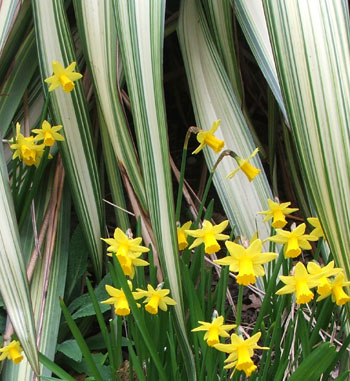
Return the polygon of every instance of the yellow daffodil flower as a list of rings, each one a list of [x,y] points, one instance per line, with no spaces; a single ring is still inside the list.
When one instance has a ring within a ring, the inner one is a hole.
[[[25,137],[21,134],[20,129],[20,125],[18,122],[16,125],[16,134],[15,143],[11,144],[10,148],[15,151],[11,159],[16,159],[17,157],[25,163],[25,165],[38,167],[45,148],[45,144],[35,144],[35,140],[33,136]]]
[[[61,129],[62,129],[62,125],[54,126],[51,127],[50,123],[45,120],[44,120],[42,124],[42,128],[40,129],[33,129],[32,131],[37,135],[34,140],[37,141],[43,140],[45,146],[53,146],[56,140],[57,141],[63,141],[64,137],[57,132]]]
[[[109,285],[105,285],[106,290],[107,292],[111,297],[104,301],[101,301],[102,304],[109,304],[114,305],[115,313],[116,315],[121,316],[126,316],[130,314],[130,310],[128,302],[123,290],[121,289],[117,289]],[[128,284],[131,291],[132,291],[132,284],[128,279]]]
[[[268,238],[270,241],[282,244],[284,244],[284,251],[285,257],[294,258],[301,254],[301,249],[306,250],[310,250],[312,245],[307,241],[316,241],[319,239],[312,235],[304,234],[306,226],[304,222],[297,227],[293,230],[289,232],[281,229],[276,229],[277,235]]]
[[[188,246],[187,235],[186,230],[190,229],[192,223],[190,220],[181,226],[177,227],[177,231],[178,247],[180,251],[183,251]]]
[[[270,252],[266,253],[262,253],[262,241],[259,239],[255,239],[248,248],[244,248],[243,246],[227,240],[225,243],[230,255],[224,258],[218,260],[214,260],[215,263],[221,265],[229,265],[229,270],[232,272],[238,272],[236,279],[238,284],[246,286],[250,284],[254,284],[256,281],[256,276],[263,276],[265,273],[264,269],[262,265],[277,258],[278,254]]]
[[[196,238],[189,248],[190,249],[194,248],[204,243],[205,245],[205,253],[210,254],[215,253],[221,249],[220,245],[218,244],[217,240],[227,240],[230,236],[221,233],[227,226],[229,222],[228,220],[224,221],[218,225],[213,226],[208,220],[204,220],[202,229],[192,230],[185,230],[185,233],[191,236]]]
[[[257,147],[254,151],[248,158],[244,159],[241,158],[237,155],[234,157],[237,162],[239,166],[238,168],[231,172],[226,176],[226,178],[230,178],[234,177],[236,173],[240,170],[242,170],[248,178],[250,182],[261,172],[261,170],[256,168],[252,165],[248,161],[255,156],[258,152],[259,150]]]
[[[204,147],[206,145],[213,149],[215,153],[219,153],[222,149],[226,143],[222,140],[220,140],[215,137],[214,134],[218,128],[222,120],[218,120],[213,123],[213,124],[210,130],[208,131],[200,131],[197,135],[197,140],[200,144],[192,154],[196,154],[200,152]]]
[[[350,286],[350,282],[349,281],[345,281],[345,277],[343,272],[340,272],[333,281],[331,285],[331,291],[318,297],[317,301],[320,301],[332,294],[332,301],[336,303],[339,307],[350,301],[350,296],[346,294],[344,290],[343,291],[343,287]]]
[[[279,295],[294,293],[296,294],[296,303],[301,304],[307,303],[313,299],[314,295],[310,289],[316,287],[319,283],[316,277],[308,273],[302,262],[298,262],[295,268],[294,275],[288,276],[280,276],[280,280],[286,285],[277,291],[276,294]]]
[[[8,359],[12,360],[15,364],[19,364],[23,359],[23,355],[22,357],[21,353],[23,350],[21,346],[19,341],[15,340],[13,340],[7,345],[0,349],[0,361],[7,359]]]
[[[219,336],[224,338],[229,337],[228,331],[235,328],[237,326],[233,324],[228,325],[224,325],[224,317],[222,316],[217,317],[217,313],[213,318],[212,323],[200,321],[197,322],[202,325],[191,330],[191,332],[206,331],[204,338],[207,342],[208,346],[213,346],[220,342]]]
[[[259,340],[261,335],[260,331],[251,337],[245,340],[241,337],[236,334],[231,334],[231,344],[217,344],[213,346],[218,350],[229,354],[228,358],[224,362],[229,364],[223,368],[228,369],[234,367],[238,370],[241,370],[245,372],[246,376],[250,376],[252,372],[256,370],[257,368],[251,358],[254,354],[254,350],[257,349],[268,350],[268,347],[261,347],[256,344]]]
[[[275,228],[283,228],[287,223],[285,216],[299,210],[298,208],[289,208],[287,207],[291,204],[290,202],[280,203],[275,202],[270,199],[268,199],[268,203],[269,209],[265,211],[260,212],[257,214],[261,214],[266,215],[266,216],[263,221],[265,222],[273,218],[273,222],[272,222],[271,226]]]
[[[318,283],[317,293],[320,295],[330,295],[332,288],[331,282],[329,277],[339,274],[343,270],[340,268],[334,268],[334,261],[331,261],[329,264],[323,267],[314,262],[308,262],[307,269],[310,274],[317,277]]]
[[[73,62],[66,68],[63,67],[62,64],[54,60],[52,63],[53,75],[45,79],[46,83],[50,84],[49,91],[50,92],[54,90],[60,86],[62,86],[62,89],[66,92],[70,92],[74,89],[75,85],[73,82],[78,80],[82,78],[82,74],[75,72],[74,71],[77,62]]]
[[[140,237],[134,239],[130,239],[120,228],[116,228],[114,234],[114,238],[101,239],[111,246],[107,247],[107,251],[116,253],[116,255],[125,275],[126,275],[133,279],[135,271],[134,266],[146,266],[150,264],[146,261],[139,258],[142,254],[149,251],[148,247],[141,246],[142,238]],[[112,253],[107,253],[107,255],[112,256]]]
[[[323,229],[322,228],[319,219],[315,217],[314,217],[307,218],[307,220],[315,229],[309,234],[315,236],[318,238],[324,238],[322,239],[326,240]]]
[[[158,314],[158,306],[162,311],[167,311],[167,305],[177,305],[176,301],[166,295],[170,294],[170,289],[162,289],[164,283],[162,283],[155,289],[149,284],[147,287],[147,291],[138,288],[136,293],[135,291],[134,296],[136,300],[141,298],[146,297],[143,303],[146,303],[145,310],[151,314]]]

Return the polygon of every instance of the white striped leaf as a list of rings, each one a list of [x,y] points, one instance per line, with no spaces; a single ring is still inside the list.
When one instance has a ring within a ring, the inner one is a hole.
[[[350,179],[349,175],[350,159],[350,73],[349,69],[350,55],[350,37],[348,2],[339,0],[331,1],[295,1],[282,2],[277,1],[264,1],[265,11],[282,92],[301,163],[305,181],[307,185],[336,262],[346,271],[348,278],[350,277],[350,263],[349,259],[350,245]]]
[[[96,275],[100,278],[102,271],[102,261],[101,224],[102,218],[101,193],[95,155],[92,143],[89,116],[80,80],[76,81],[74,90],[70,93],[66,93],[60,88],[51,93],[51,106],[56,124],[62,124],[65,141],[60,144],[60,149],[70,185],[75,206],[86,239],[89,246],[91,256]],[[52,61],[56,60],[66,67],[72,62],[76,61],[62,1],[56,0],[40,1],[36,0],[33,3],[33,9],[41,74],[43,79],[52,75]]]
[[[184,0],[182,6],[178,29],[178,33],[190,89],[197,125],[204,130],[208,130],[215,120],[221,119],[221,125],[216,134],[218,138],[224,140],[226,144],[225,148],[235,151],[239,156],[246,158],[254,151],[255,147],[246,122],[214,45],[199,1],[193,0]],[[237,165],[231,157],[224,158],[217,168],[214,174],[214,183],[227,216],[232,226],[236,226],[239,233],[249,238],[258,230],[260,237],[265,238],[269,235],[269,225],[262,222],[262,218],[257,217],[257,213],[268,208],[267,199],[272,197],[269,185],[259,158],[255,156],[252,161],[253,165],[259,168],[262,172],[250,183],[243,173],[239,172],[233,179],[226,179],[226,175],[234,169]],[[204,148],[204,153],[209,170],[212,169],[219,155],[208,148]]]
[[[196,378],[193,357],[188,342],[183,319],[182,289],[181,278],[179,268],[174,206],[166,123],[163,90],[162,65],[163,47],[165,2],[156,0],[144,1],[137,1],[119,0],[115,2],[118,34],[131,104],[142,168],[146,190],[151,222],[163,271],[168,279],[172,297],[178,302],[175,308],[177,321],[176,328],[185,362],[188,378],[192,380]]]
[[[9,317],[30,364],[34,371],[38,374],[39,370],[38,361],[33,314],[25,268],[21,250],[17,223],[6,170],[4,160],[3,150],[1,143],[0,152],[0,281],[0,291]]]
[[[119,76],[117,65],[120,61],[117,56],[117,41],[116,28],[113,10],[113,2],[106,0],[101,1],[97,0],[75,1],[74,2],[79,30],[81,39],[83,43],[84,51],[92,76],[95,90],[105,122],[99,128],[108,130],[108,135],[121,170],[126,171],[135,191],[144,210],[147,210],[147,206],[143,181],[137,159],[131,135],[129,131],[123,108],[121,104],[116,84]]]

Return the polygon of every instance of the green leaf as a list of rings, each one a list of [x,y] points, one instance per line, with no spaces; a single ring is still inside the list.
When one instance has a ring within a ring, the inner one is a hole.
[[[57,351],[62,353],[66,356],[78,362],[82,361],[82,353],[76,341],[74,340],[67,340],[62,343],[57,345]]]
[[[311,353],[298,367],[288,379],[290,381],[297,381],[301,380],[316,381],[320,380],[321,375],[327,368],[332,361],[336,353],[335,347],[327,342],[322,344],[313,351]]]

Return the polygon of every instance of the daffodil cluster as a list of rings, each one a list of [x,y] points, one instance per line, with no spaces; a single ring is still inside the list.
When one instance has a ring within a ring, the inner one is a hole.
[[[147,290],[143,290],[139,288],[136,289],[136,291],[132,292],[132,295],[135,300],[146,298],[143,303],[145,303],[145,310],[149,313],[154,315],[158,313],[158,308],[163,311],[167,311],[167,305],[176,305],[176,301],[169,297],[170,291],[169,289],[163,289],[163,283],[160,283],[155,290],[149,283],[147,286]],[[110,304],[114,306],[115,314],[119,316],[126,316],[130,314],[130,309],[128,301],[122,289],[117,289],[109,285],[105,286],[107,293],[112,297],[100,303],[106,304]],[[131,281],[128,280],[128,284],[131,291],[133,287]],[[137,303],[137,306],[140,307],[141,305]]]
[[[12,360],[14,364],[18,364],[23,360],[23,356],[21,353],[23,350],[18,340],[12,340],[9,344],[1,348],[0,349],[0,361],[2,361],[6,359]]]
[[[334,261],[332,261],[327,265],[323,267],[314,262],[309,262],[306,269],[302,262],[297,263],[291,276],[280,276],[280,280],[286,285],[275,293],[279,295],[295,293],[296,297],[296,302],[299,304],[309,303],[314,297],[314,293],[310,290],[317,287],[318,301],[322,300],[331,295],[334,302],[340,306],[350,301],[350,296],[345,293],[343,287],[350,285],[350,282],[345,281],[344,271],[340,268],[334,268]]]
[[[131,238],[124,233],[120,228],[116,228],[114,232],[114,238],[102,238],[109,246],[107,249],[107,255],[111,256],[115,253],[125,275],[130,277],[130,279],[133,279],[135,272],[135,267],[140,266],[146,266],[150,264],[146,261],[139,258],[143,253],[149,252],[149,248],[140,245],[142,241],[142,237],[135,238]]]
[[[31,130],[36,134],[35,138],[34,136],[23,137],[25,136],[21,133],[21,127],[19,123],[16,124],[16,136],[10,143],[10,148],[15,151],[12,157],[13,160],[17,158],[23,161],[28,167],[33,165],[37,168],[40,163],[40,161],[46,147],[51,147],[57,141],[63,141],[64,137],[57,132],[62,129],[62,125],[55,126],[51,126],[48,121],[44,120],[40,129],[35,129]]]

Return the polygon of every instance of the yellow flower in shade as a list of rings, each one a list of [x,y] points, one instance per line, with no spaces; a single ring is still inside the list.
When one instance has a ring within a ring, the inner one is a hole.
[[[16,340],[12,340],[8,345],[0,349],[0,361],[7,359],[8,359],[12,360],[15,364],[19,364],[23,359],[23,356],[20,354],[23,350],[20,345],[20,342]]]
[[[254,354],[254,350],[257,349],[268,350],[268,347],[261,347],[256,344],[259,340],[261,335],[260,331],[251,337],[245,340],[241,337],[236,334],[231,334],[231,344],[217,344],[213,346],[218,350],[229,354],[228,358],[224,362],[229,364],[223,368],[227,369],[235,367],[235,369],[244,371],[248,378],[254,370],[255,371],[257,368],[251,358]]]
[[[133,279],[135,272],[134,266],[146,266],[150,264],[146,261],[138,258],[141,254],[149,251],[148,247],[141,246],[142,238],[140,237],[134,239],[130,239],[120,228],[116,228],[114,234],[114,238],[101,239],[110,245],[107,249],[108,252],[112,252],[116,253],[116,256],[123,270],[124,274],[128,276]],[[112,256],[112,253],[107,253],[107,255]]]
[[[121,289],[117,289],[109,285],[105,285],[106,290],[107,292],[111,297],[105,301],[101,301],[102,304],[109,304],[114,305],[116,315],[121,316],[125,316],[130,314],[130,310],[128,302],[123,290]],[[131,281],[127,280],[128,284],[131,291],[132,291],[132,285]],[[137,292],[132,292],[133,296]],[[140,306],[139,304],[136,305]]]
[[[11,159],[16,159],[17,157],[25,163],[25,165],[38,167],[45,148],[45,144],[35,144],[35,140],[33,136],[25,137],[21,134],[20,129],[20,125],[18,122],[16,125],[16,134],[15,143],[11,144],[10,148],[15,151]]]
[[[323,230],[320,223],[319,219],[315,217],[314,217],[307,218],[307,220],[315,229],[309,234],[315,236],[318,238],[324,238],[322,239],[326,240]]]
[[[185,233],[191,236],[196,238],[192,244],[189,249],[196,247],[204,243],[205,247],[205,253],[210,254],[215,253],[221,249],[220,245],[218,244],[217,240],[227,240],[229,237],[229,235],[221,234],[222,231],[224,231],[228,224],[228,220],[224,221],[218,225],[213,226],[208,220],[204,220],[202,229],[192,230],[185,230]]]
[[[296,294],[296,303],[301,304],[307,303],[313,299],[314,295],[310,289],[316,287],[319,283],[316,277],[308,273],[302,262],[298,262],[295,268],[294,275],[290,276],[280,276],[280,280],[286,285],[278,290],[275,294],[280,295],[294,293]]]
[[[177,231],[178,247],[180,251],[184,250],[188,245],[187,239],[187,235],[186,230],[190,229],[192,222],[190,221],[188,221],[180,227],[177,227]]]
[[[210,130],[208,131],[200,131],[197,135],[197,140],[200,144],[192,154],[196,154],[200,152],[204,147],[206,145],[213,149],[215,153],[219,153],[222,149],[226,143],[222,140],[220,140],[215,137],[214,134],[218,128],[222,120],[218,120],[213,123],[213,124]]]
[[[340,272],[333,281],[331,285],[331,290],[329,293],[322,295],[318,297],[317,301],[320,301],[332,294],[332,301],[336,303],[339,307],[350,301],[350,296],[346,294],[344,290],[343,291],[343,287],[350,286],[350,282],[349,281],[345,281],[345,277],[343,272]]]
[[[219,316],[218,318],[217,313],[213,315],[212,323],[200,321],[197,322],[202,325],[191,330],[191,332],[206,331],[204,338],[207,342],[208,346],[213,346],[220,342],[219,336],[224,338],[229,337],[228,331],[237,327],[233,324],[229,325],[224,325],[224,316]]]
[[[336,275],[341,272],[342,272],[342,268],[334,268],[334,261],[332,261],[327,265],[323,267],[318,264],[314,262],[308,262],[307,269],[310,275],[317,277],[318,283],[317,293],[320,295],[330,295],[332,288],[331,282],[329,277]]]
[[[162,283],[155,289],[149,284],[147,287],[147,291],[138,288],[133,297],[137,300],[141,298],[146,297],[143,303],[146,303],[145,310],[151,314],[158,314],[158,306],[162,311],[167,311],[167,305],[177,305],[176,301],[166,295],[170,294],[170,289],[162,289],[164,283]]]
[[[250,182],[261,172],[261,170],[256,168],[252,165],[248,161],[255,156],[258,152],[259,150],[257,147],[252,154],[247,158],[243,159],[236,155],[234,157],[237,162],[239,166],[238,168],[231,172],[225,177],[227,178],[231,178],[240,170],[242,170],[248,178]]]
[[[57,132],[61,129],[62,129],[62,125],[54,126],[51,127],[50,123],[45,120],[42,124],[42,128],[40,129],[33,129],[32,131],[37,135],[34,140],[37,141],[43,140],[45,146],[53,146],[56,140],[57,141],[63,141],[64,137]]]
[[[74,71],[77,62],[73,62],[66,68],[63,67],[62,64],[54,60],[52,63],[53,75],[45,79],[46,83],[50,84],[49,91],[50,92],[54,90],[60,86],[62,86],[62,89],[66,92],[71,92],[74,88],[75,84],[73,82],[82,78],[82,74],[75,72]]]
[[[277,235],[268,238],[270,241],[282,244],[284,244],[284,251],[285,257],[294,258],[301,254],[301,249],[306,250],[310,250],[312,245],[307,241],[316,241],[319,239],[312,235],[304,234],[306,226],[304,222],[297,227],[293,230],[289,232],[281,229],[276,229]]]
[[[272,227],[277,228],[283,228],[287,223],[285,216],[299,210],[298,208],[289,208],[287,207],[291,204],[290,202],[280,203],[275,202],[270,199],[268,199],[268,203],[269,209],[265,211],[260,212],[257,214],[261,214],[266,215],[266,216],[263,221],[265,222],[273,218]]]
[[[225,243],[230,255],[224,258],[218,260],[214,260],[215,263],[221,265],[229,265],[229,270],[232,272],[239,272],[236,278],[238,284],[245,285],[254,284],[256,281],[256,276],[263,276],[265,273],[264,269],[262,265],[277,258],[278,254],[270,252],[266,253],[262,253],[262,241],[259,239],[255,239],[248,248],[244,248],[243,246],[227,240]]]

